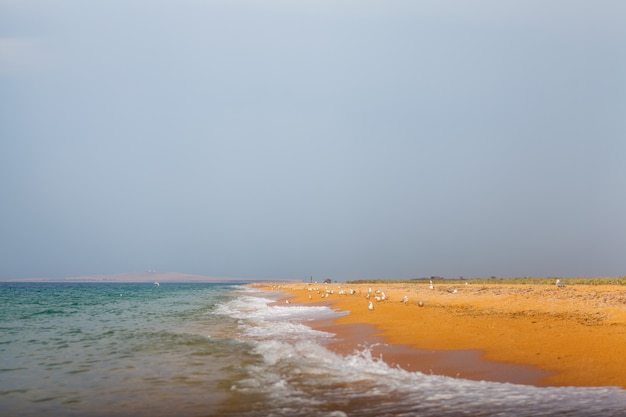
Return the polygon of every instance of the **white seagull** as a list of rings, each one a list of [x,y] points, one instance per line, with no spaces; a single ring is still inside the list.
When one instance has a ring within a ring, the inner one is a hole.
[[[368,309],[371,311],[375,310],[374,309],[374,306],[372,302],[373,301],[369,301]]]
[[[401,301],[403,303],[407,303],[408,301],[408,297],[406,294]]]
[[[557,279],[556,282],[556,286],[558,287],[562,287],[566,286],[559,280],[561,279]]]
[[[429,287],[432,291],[434,288],[434,286],[432,280],[430,280],[430,284]]]

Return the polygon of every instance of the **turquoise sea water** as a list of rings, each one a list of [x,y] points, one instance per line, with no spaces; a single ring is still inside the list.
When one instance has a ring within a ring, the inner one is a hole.
[[[202,284],[160,284],[0,283],[0,415],[9,416],[420,416],[626,416],[626,391],[613,387],[589,388],[546,388],[500,383],[471,381],[404,371],[387,365],[364,348],[349,355],[337,355],[324,347],[332,334],[313,330],[306,324],[311,319],[332,317],[340,314],[326,307],[272,304],[280,295],[234,285]]]

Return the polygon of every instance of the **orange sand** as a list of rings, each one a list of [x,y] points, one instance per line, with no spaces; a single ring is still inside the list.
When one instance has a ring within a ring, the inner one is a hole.
[[[425,283],[405,284],[316,284],[294,283],[277,285],[259,284],[255,286],[286,292],[291,300],[298,303],[323,302],[337,309],[351,313],[335,320],[335,324],[371,324],[387,342],[396,345],[407,345],[420,350],[440,351],[477,349],[483,352],[483,359],[508,366],[512,364],[529,365],[547,372],[535,385],[603,386],[610,385],[626,388],[626,288],[622,286],[604,285],[574,285],[561,288],[545,285],[468,284],[464,285],[436,284],[433,290]],[[368,310],[368,286],[372,289],[373,312]],[[386,301],[375,301],[376,291],[384,291],[387,297]],[[407,303],[400,302],[405,295],[409,298]]]

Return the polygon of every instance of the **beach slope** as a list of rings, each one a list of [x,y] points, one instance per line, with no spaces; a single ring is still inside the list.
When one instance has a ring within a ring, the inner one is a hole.
[[[432,288],[428,283],[379,283],[373,284],[315,284],[311,283],[273,284],[254,284],[262,288],[282,291],[292,303],[322,303],[350,313],[335,320],[335,332],[341,332],[341,326],[363,324],[371,326],[377,336],[394,345],[401,345],[424,351],[460,351],[479,350],[478,358],[466,357],[465,361],[457,361],[458,370],[450,369],[441,373],[456,375],[471,374],[473,362],[486,361],[503,366],[527,365],[542,372],[533,385],[576,386],[619,386],[626,389],[626,308],[626,287],[619,285],[524,285],[457,283],[453,284],[435,283]],[[350,343],[358,343],[359,332],[351,332]],[[367,308],[371,300],[373,310]]]

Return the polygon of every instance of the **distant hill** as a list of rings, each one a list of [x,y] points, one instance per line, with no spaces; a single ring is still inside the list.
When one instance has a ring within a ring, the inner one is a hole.
[[[100,282],[104,283],[109,282],[133,282],[186,283],[207,283],[218,282],[222,283],[234,282],[243,283],[248,282],[271,281],[292,281],[283,279],[258,279],[208,276],[188,274],[173,272],[166,272],[147,271],[143,272],[132,272],[112,274],[91,275],[62,278],[34,278],[10,280],[10,281],[35,282]]]

